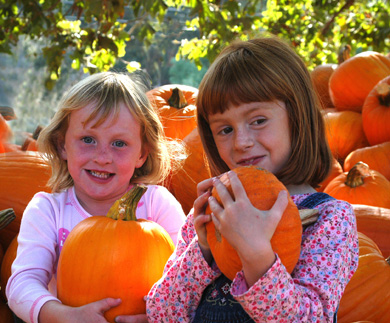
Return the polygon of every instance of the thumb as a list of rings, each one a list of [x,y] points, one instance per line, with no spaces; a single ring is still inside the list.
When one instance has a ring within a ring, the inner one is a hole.
[[[288,204],[288,194],[286,190],[281,190],[283,191],[280,191],[276,200],[270,211],[271,214],[275,221],[279,222]]]
[[[100,312],[103,313],[114,307],[115,307],[121,304],[121,299],[117,298],[106,298],[95,302],[95,304]]]

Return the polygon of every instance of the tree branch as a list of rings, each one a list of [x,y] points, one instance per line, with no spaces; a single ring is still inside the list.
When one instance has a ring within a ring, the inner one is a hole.
[[[345,10],[352,6],[355,2],[355,0],[347,0],[347,2],[341,7],[339,11],[335,12],[332,17],[325,25],[322,29],[321,31],[321,35],[323,36],[327,33],[331,26],[334,22],[337,16],[339,15]]]

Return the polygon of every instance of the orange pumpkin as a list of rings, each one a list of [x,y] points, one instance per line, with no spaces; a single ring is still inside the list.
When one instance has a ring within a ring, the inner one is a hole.
[[[16,218],[6,227],[0,231],[0,241],[6,249],[19,230],[21,218],[25,208],[35,194],[40,191],[44,191],[49,192],[50,190],[47,186],[47,182],[51,175],[51,168],[37,152],[14,152],[0,153],[0,210],[11,208],[14,210]]]
[[[376,84],[385,77],[390,75],[390,59],[384,55],[380,53],[372,51],[365,51],[354,56],[341,63],[332,74],[329,81],[329,91],[331,99],[335,107],[339,110],[350,110],[358,112],[362,112],[363,103],[367,96]]]
[[[338,312],[338,323],[348,323],[361,320],[365,320],[372,321],[376,323],[386,323],[390,322],[390,259],[385,259],[378,248],[374,241],[359,231],[359,262],[358,267],[347,286],[341,299]]]
[[[11,268],[12,264],[16,257],[18,245],[17,239],[17,235],[16,235],[11,242],[5,252],[1,266],[0,278],[1,294],[3,298],[5,301],[7,300],[5,292],[6,286],[9,278],[10,278],[12,271],[11,273]]]
[[[389,235],[390,231],[390,208],[385,208],[370,206],[362,204],[352,204],[356,218],[357,222],[357,230],[362,233],[366,235],[373,240],[378,246],[382,253],[384,257],[390,257],[390,239]]]
[[[390,120],[390,75],[380,81],[369,93],[364,102],[362,110],[363,126],[364,131],[370,145],[376,145],[390,140],[390,132],[389,128]]]
[[[298,209],[289,196],[288,205],[281,219],[271,240],[271,245],[288,271],[292,272],[299,258],[302,232],[302,224]],[[269,210],[275,202],[280,191],[287,190],[283,184],[271,173],[261,168],[253,166],[239,167],[232,170],[238,175],[253,206],[261,210]],[[215,261],[222,273],[231,280],[233,280],[237,272],[242,269],[242,263],[236,251],[216,229],[213,222],[211,221],[206,225],[207,233],[207,240]],[[227,175],[223,174],[220,179],[227,188],[232,193],[229,179]],[[214,188],[211,194],[220,202],[219,196]],[[211,213],[208,207],[206,212]]]
[[[334,107],[330,97],[329,90],[329,80],[334,71],[338,65],[336,64],[323,64],[315,67],[310,73],[314,88],[320,100],[323,109],[330,108]]]
[[[150,101],[159,112],[161,122],[164,128],[165,135],[170,138],[177,139],[182,139],[190,133],[196,126],[196,108],[195,104],[198,91],[196,88],[190,86],[175,84],[167,84],[148,91],[147,95]]]
[[[157,223],[141,219],[136,219],[135,212],[139,200],[147,187],[136,185],[113,205],[106,216],[94,216],[81,221],[70,233],[65,242],[59,258],[57,277],[57,283],[58,297],[64,304],[72,306],[79,306],[108,297],[121,298],[122,304],[105,312],[105,318],[110,322],[114,322],[114,318],[118,315],[146,313],[144,298],[152,286],[162,275],[165,264],[174,249],[174,245],[168,233]]]
[[[343,169],[341,165],[337,159],[333,157],[332,167],[330,172],[328,175],[325,180],[324,180],[318,185],[321,185],[317,188],[315,189],[319,192],[322,192],[329,183],[331,181],[336,177],[341,174],[343,173]]]
[[[353,151],[346,157],[343,167],[344,171],[349,171],[357,162],[361,161],[369,165],[370,169],[376,170],[386,177],[390,181],[390,141],[376,145],[360,148]]]
[[[324,114],[324,118],[326,129],[326,136],[333,156],[342,163],[349,153],[359,148],[365,147],[369,145],[364,133],[362,123],[362,117],[360,113],[349,111],[337,111],[335,112],[328,112]]]
[[[197,127],[192,132],[185,137],[183,141],[187,149],[188,154],[181,168],[171,176],[170,183],[170,190],[181,204],[185,213],[187,214],[193,206],[194,201],[197,197],[197,184],[202,181],[210,177],[210,173]]]
[[[368,165],[362,162],[358,162],[355,166],[353,166],[349,172],[345,172],[332,180],[323,191],[337,199],[344,200],[352,204],[363,204],[380,207],[390,208],[390,183],[383,175],[376,171],[370,169]]]

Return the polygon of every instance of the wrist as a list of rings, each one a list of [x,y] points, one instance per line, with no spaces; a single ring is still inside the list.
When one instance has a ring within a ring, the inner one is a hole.
[[[198,244],[203,256],[205,260],[208,264],[210,266],[211,266],[213,259],[212,252],[211,254],[211,249],[207,246],[205,246],[198,241]]]
[[[241,259],[242,263],[242,268],[244,273],[245,279],[249,288],[255,283],[272,267],[276,260],[276,256],[273,250],[271,249],[266,252],[260,254],[254,255],[251,258]]]

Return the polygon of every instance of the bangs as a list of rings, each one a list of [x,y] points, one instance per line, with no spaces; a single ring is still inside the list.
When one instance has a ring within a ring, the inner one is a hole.
[[[279,98],[280,91],[277,84],[274,83],[268,67],[255,59],[253,54],[246,49],[242,49],[228,55],[222,57],[218,63],[208,71],[199,86],[199,94],[197,100],[197,107],[199,115],[208,120],[208,115],[218,113],[222,113],[227,110],[230,104],[237,105],[244,103],[272,101]]]
[[[81,96],[79,100],[84,106],[87,104],[93,105],[93,111],[86,121],[85,124],[94,121],[93,127],[97,127],[110,117],[114,123],[117,119],[121,108],[121,104],[125,104],[127,106],[134,106],[134,101],[127,93],[128,90],[122,82],[119,82],[115,77],[109,77],[91,87],[85,92],[83,94],[83,99]]]

